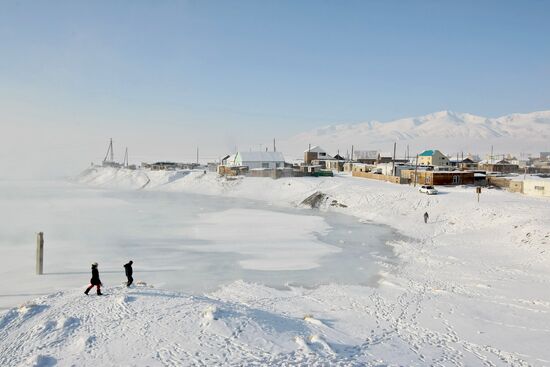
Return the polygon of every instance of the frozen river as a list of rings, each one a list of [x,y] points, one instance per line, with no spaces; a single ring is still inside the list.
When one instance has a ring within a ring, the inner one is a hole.
[[[87,188],[67,182],[3,181],[0,185],[0,257],[3,261],[0,271],[0,308],[11,307],[35,296],[74,287],[85,287],[90,277],[90,263],[98,261],[102,280],[106,287],[120,284],[125,279],[122,265],[130,259],[134,261],[135,280],[172,290],[199,293],[211,291],[236,280],[259,283],[279,288],[289,285],[312,287],[327,283],[357,284],[375,286],[379,276],[380,262],[393,261],[392,249],[384,243],[398,236],[387,227],[359,222],[352,217],[306,209],[286,208],[243,199],[159,191],[116,191]],[[45,247],[44,276],[34,275],[35,235],[39,231],[45,232]]]

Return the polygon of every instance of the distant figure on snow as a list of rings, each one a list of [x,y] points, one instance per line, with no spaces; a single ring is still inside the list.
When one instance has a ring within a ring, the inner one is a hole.
[[[95,286],[97,287],[97,295],[102,295],[100,287],[102,286],[102,284],[99,277],[98,267],[98,263],[94,261],[91,266],[92,274],[92,278],[91,278],[89,287],[85,290],[84,294],[88,295],[89,291]]]
[[[424,215],[424,222],[427,223],[429,216],[427,212],[425,212]]]
[[[127,283],[127,287],[129,287],[133,282],[133,276],[132,278],[133,271],[132,267],[133,261],[131,260],[126,264],[124,266],[126,275],[128,280]]]

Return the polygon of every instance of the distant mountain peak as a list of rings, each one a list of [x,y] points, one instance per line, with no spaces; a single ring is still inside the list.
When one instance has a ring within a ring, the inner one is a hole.
[[[441,146],[443,151],[459,151],[463,150],[485,152],[492,144],[504,151],[514,152],[550,150],[550,111],[538,111],[530,113],[516,113],[495,118],[491,118],[449,110],[442,110],[428,114],[415,117],[403,118],[385,122],[380,122],[375,120],[353,124],[335,124],[322,127],[296,135],[287,140],[289,149],[296,145],[300,148],[309,143],[322,146],[329,150],[354,146],[358,149],[385,149],[397,142],[413,146],[417,149],[428,149],[434,146]]]

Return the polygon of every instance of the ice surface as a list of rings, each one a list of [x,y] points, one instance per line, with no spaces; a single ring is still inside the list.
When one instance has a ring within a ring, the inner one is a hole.
[[[0,257],[11,260],[1,268],[2,293],[0,307],[11,307],[31,295],[86,285],[90,277],[90,263],[98,261],[102,282],[107,286],[118,285],[125,280],[123,264],[132,259],[134,263],[134,278],[166,289],[196,293],[211,291],[237,280],[251,281],[279,288],[291,284],[311,287],[332,282],[375,285],[380,268],[371,253],[391,260],[391,249],[383,244],[396,235],[384,227],[359,223],[357,219],[339,214],[328,214],[302,209],[286,209],[247,199],[214,197],[189,193],[92,189],[65,182],[26,182],[17,184],[3,183],[0,192],[0,204],[3,209],[0,224]],[[38,230],[45,232],[45,276],[34,276],[35,234]]]

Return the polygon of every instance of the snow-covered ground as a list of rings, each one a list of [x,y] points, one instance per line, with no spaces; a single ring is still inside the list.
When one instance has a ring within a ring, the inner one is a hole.
[[[421,195],[415,188],[351,177],[270,179],[252,178],[228,180],[200,172],[144,172],[101,168],[87,170],[76,180],[81,184],[115,189],[184,192],[259,200],[275,206],[293,207],[318,190],[328,196],[319,210],[341,212],[355,216],[362,221],[389,225],[405,236],[389,243],[398,257],[398,262],[383,261],[378,286],[328,284],[312,288],[293,286],[283,290],[240,281],[234,282],[204,296],[195,296],[143,286],[130,289],[110,287],[108,297],[84,296],[81,289],[69,290],[34,300],[22,307],[5,311],[0,321],[0,365],[267,365],[446,365],[450,366],[499,365],[550,365],[550,292],[550,265],[548,250],[550,243],[550,200],[543,198],[532,198],[496,190],[484,190],[478,204],[473,187],[441,188],[438,196]],[[256,260],[243,266],[265,266],[264,262]],[[220,219],[213,215],[206,220],[219,225]],[[431,217],[424,225],[422,214],[427,211]]]

